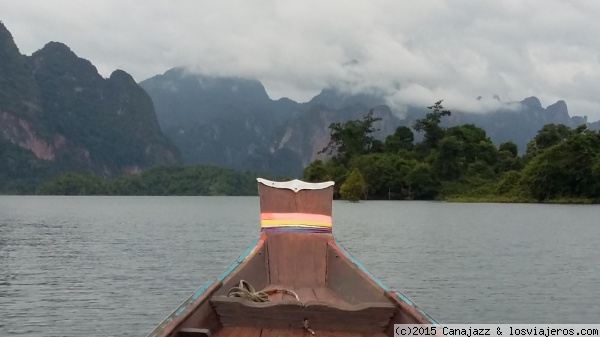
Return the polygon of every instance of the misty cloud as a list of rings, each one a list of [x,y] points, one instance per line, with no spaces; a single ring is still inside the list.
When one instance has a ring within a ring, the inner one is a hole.
[[[595,35],[600,29],[596,14],[600,12],[600,3],[580,0],[567,2],[555,0],[462,1],[436,0],[423,2],[403,1],[311,1],[295,2],[273,1],[212,1],[182,0],[177,2],[108,0],[93,2],[69,0],[38,1],[28,0],[0,0],[0,18],[12,33],[21,52],[29,55],[49,41],[62,41],[81,57],[89,59],[105,77],[116,69],[123,69],[140,81],[177,66],[186,66],[205,75],[241,76],[259,79],[274,99],[284,96],[301,101],[309,99],[324,87],[335,86],[350,92],[362,91],[384,93],[389,103],[401,109],[405,104],[427,106],[441,98],[448,109],[480,112],[495,108],[501,103],[492,96],[497,95],[505,102],[521,100],[529,96],[537,96],[545,107],[561,99],[568,103],[571,115],[588,115],[592,121],[600,118],[600,102],[595,91],[600,85],[600,41]]]

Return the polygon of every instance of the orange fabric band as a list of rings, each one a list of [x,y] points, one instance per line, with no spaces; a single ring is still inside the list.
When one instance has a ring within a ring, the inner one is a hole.
[[[300,213],[261,213],[261,220],[273,220],[294,221],[305,221],[311,223],[322,223],[331,224],[332,220],[331,216],[322,215],[318,214]]]

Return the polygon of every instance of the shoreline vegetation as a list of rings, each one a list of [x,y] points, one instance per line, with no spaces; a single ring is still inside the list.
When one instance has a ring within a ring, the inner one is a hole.
[[[66,172],[58,175],[40,186],[37,190],[36,195],[86,195],[109,196],[222,196],[228,195],[243,196],[250,196],[257,195],[256,186],[256,177],[261,176],[273,179],[278,179],[271,175],[260,175],[249,172],[242,172],[210,165],[177,165],[152,168],[136,175],[108,178],[85,172]]]
[[[380,119],[373,116],[373,109],[360,119],[330,125],[330,143],[320,152],[329,155],[328,161],[315,160],[305,168],[300,179],[311,182],[335,181],[335,198],[356,202],[362,200],[431,200],[451,202],[498,203],[600,204],[600,132],[588,130],[584,124],[574,129],[561,124],[546,124],[528,144],[521,155],[513,141],[507,141],[496,147],[483,129],[471,124],[443,127],[441,119],[452,114],[443,108],[441,100],[427,108],[431,111],[423,118],[416,120],[412,128],[401,126],[383,140],[376,139],[371,135],[378,130],[375,126]],[[89,173],[65,172],[38,186],[37,195],[235,195],[256,195],[256,177],[278,180],[289,180],[294,178],[238,171],[209,165],[177,165],[152,168],[136,175],[111,178],[106,178]],[[415,141],[414,129],[421,140]]]
[[[374,138],[371,133],[378,131],[374,126],[381,119],[373,117],[373,109],[361,119],[330,125],[331,141],[321,152],[332,155],[327,161],[316,160],[306,167],[302,179],[309,181],[334,180],[339,188],[341,198],[351,201],[358,201],[363,199],[434,200],[453,202],[595,204],[600,202],[600,132],[588,130],[586,124],[573,128],[560,124],[547,124],[540,129],[521,154],[513,141],[507,141],[495,146],[484,130],[472,124],[465,124],[449,127],[443,126],[442,121],[446,116],[451,116],[452,112],[443,108],[441,100],[428,107],[430,111],[424,118],[416,120],[412,127],[400,126],[382,141]],[[414,129],[420,137],[420,141],[415,142]]]
[[[453,197],[448,197],[443,201],[447,202],[458,203],[508,203],[531,204],[566,204],[587,205],[598,204],[599,202],[592,199],[580,198],[566,198],[545,200],[541,202],[533,199],[526,199],[503,197],[499,196],[481,197],[455,196]]]

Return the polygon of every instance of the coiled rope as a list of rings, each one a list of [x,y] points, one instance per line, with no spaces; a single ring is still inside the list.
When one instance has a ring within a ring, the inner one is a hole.
[[[227,296],[230,297],[239,297],[254,302],[266,302],[270,301],[269,295],[264,292],[260,291],[257,292],[248,282],[244,280],[240,280],[239,285],[230,289]]]
[[[296,298],[296,300],[300,301],[298,295],[293,291],[288,289],[282,288],[272,289],[260,291],[256,291],[251,284],[244,280],[240,280],[239,285],[231,288],[226,296],[231,297],[238,297],[254,302],[270,302],[269,294],[280,292],[288,293]]]
[[[256,302],[267,302],[271,301],[269,294],[280,292],[288,293],[294,296],[296,300],[300,301],[298,295],[294,291],[287,289],[283,288],[279,288],[271,289],[260,291],[255,291],[254,287],[251,284],[244,280],[240,280],[239,285],[231,288],[226,296],[231,297],[237,297],[245,299],[249,301]],[[308,332],[312,335],[316,335],[315,334],[314,330],[310,329],[308,325],[308,320],[304,318],[303,325],[303,329]]]

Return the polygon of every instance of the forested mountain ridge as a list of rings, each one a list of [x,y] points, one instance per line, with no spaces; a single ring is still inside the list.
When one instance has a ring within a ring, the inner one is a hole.
[[[30,56],[21,55],[9,31],[0,22],[0,155],[0,190],[9,193],[30,193],[36,184],[59,172],[69,170],[87,171],[106,176],[134,173],[151,166],[175,164],[180,162],[179,152],[161,132],[150,97],[125,71],[115,70],[108,79],[103,78],[89,61],[80,58],[62,43],[50,42]]]
[[[183,163],[216,165],[246,171],[263,172],[291,177],[299,177],[307,165],[317,159],[326,159],[328,155],[320,152],[330,141],[330,125],[356,119],[371,110],[376,118],[374,139],[382,140],[400,126],[414,127],[415,122],[427,115],[427,108],[407,106],[400,112],[386,102],[385,97],[366,93],[349,94],[333,87],[326,88],[308,102],[300,103],[286,98],[272,100],[259,80],[233,77],[216,77],[194,74],[182,68],[175,68],[137,84],[125,71],[117,70],[104,79],[90,61],[80,58],[63,43],[50,42],[30,56],[21,55],[9,31],[0,22],[0,193],[30,193],[40,183],[62,171],[82,171],[108,177],[139,172],[150,167]],[[442,120],[442,126],[449,127],[471,123],[483,129],[495,145],[511,140],[516,144],[518,153],[524,153],[528,143],[544,125],[551,123],[564,125],[573,128],[585,123],[589,129],[600,129],[600,122],[589,123],[586,117],[570,117],[565,101],[559,101],[544,108],[538,98],[530,97],[518,102],[501,102],[499,110],[485,113],[467,113],[453,107],[453,114]],[[415,142],[421,141],[422,133],[416,132]]]
[[[270,172],[284,174],[301,172],[302,165],[297,156],[286,149],[279,150],[272,147],[272,135],[280,124],[302,111],[302,105],[287,99],[271,100],[262,84],[258,81],[232,77],[214,77],[192,74],[181,68],[175,68],[139,83],[148,92],[154,103],[161,128],[179,149],[185,162],[191,164],[212,164],[242,170]]]
[[[148,92],[154,102],[161,128],[180,150],[184,161],[189,164],[211,164],[242,170],[269,172],[276,174],[298,176],[306,165],[316,158],[324,157],[317,153],[327,144],[329,135],[328,127],[330,123],[358,118],[371,108],[375,107],[375,114],[383,119],[378,125],[382,129],[377,135],[382,137],[393,131],[400,121],[392,115],[391,111],[381,99],[368,95],[346,95],[334,89],[326,89],[309,102],[301,103],[285,98],[273,100],[269,97],[263,85],[257,80],[233,77],[213,77],[195,74],[180,68],[173,69],[139,83]],[[376,103],[382,104],[377,106],[371,106]]]
[[[269,98],[263,85],[258,80],[229,77],[212,77],[195,74],[182,68],[175,68],[139,83],[153,99],[162,129],[181,151],[184,162],[191,164],[212,164],[243,170],[264,171],[287,175],[298,175],[311,161],[325,157],[318,153],[328,142],[330,124],[357,119],[373,108],[375,116],[383,119],[375,124],[380,131],[374,136],[381,140],[401,125],[412,128],[416,120],[425,116],[427,108],[409,106],[399,112],[387,104],[384,97],[367,93],[347,94],[335,88],[326,88],[308,102],[300,103],[284,98],[276,101]],[[520,153],[524,152],[527,144],[545,124],[554,123],[574,127],[586,123],[590,129],[600,129],[600,123],[588,123],[587,117],[570,117],[565,101],[559,101],[544,108],[537,97],[530,97],[518,102],[499,102],[500,109],[484,113],[467,113],[455,108],[451,117],[442,121],[445,127],[471,123],[484,129],[495,145],[511,140],[516,144]],[[501,101],[496,95],[493,99]]]

